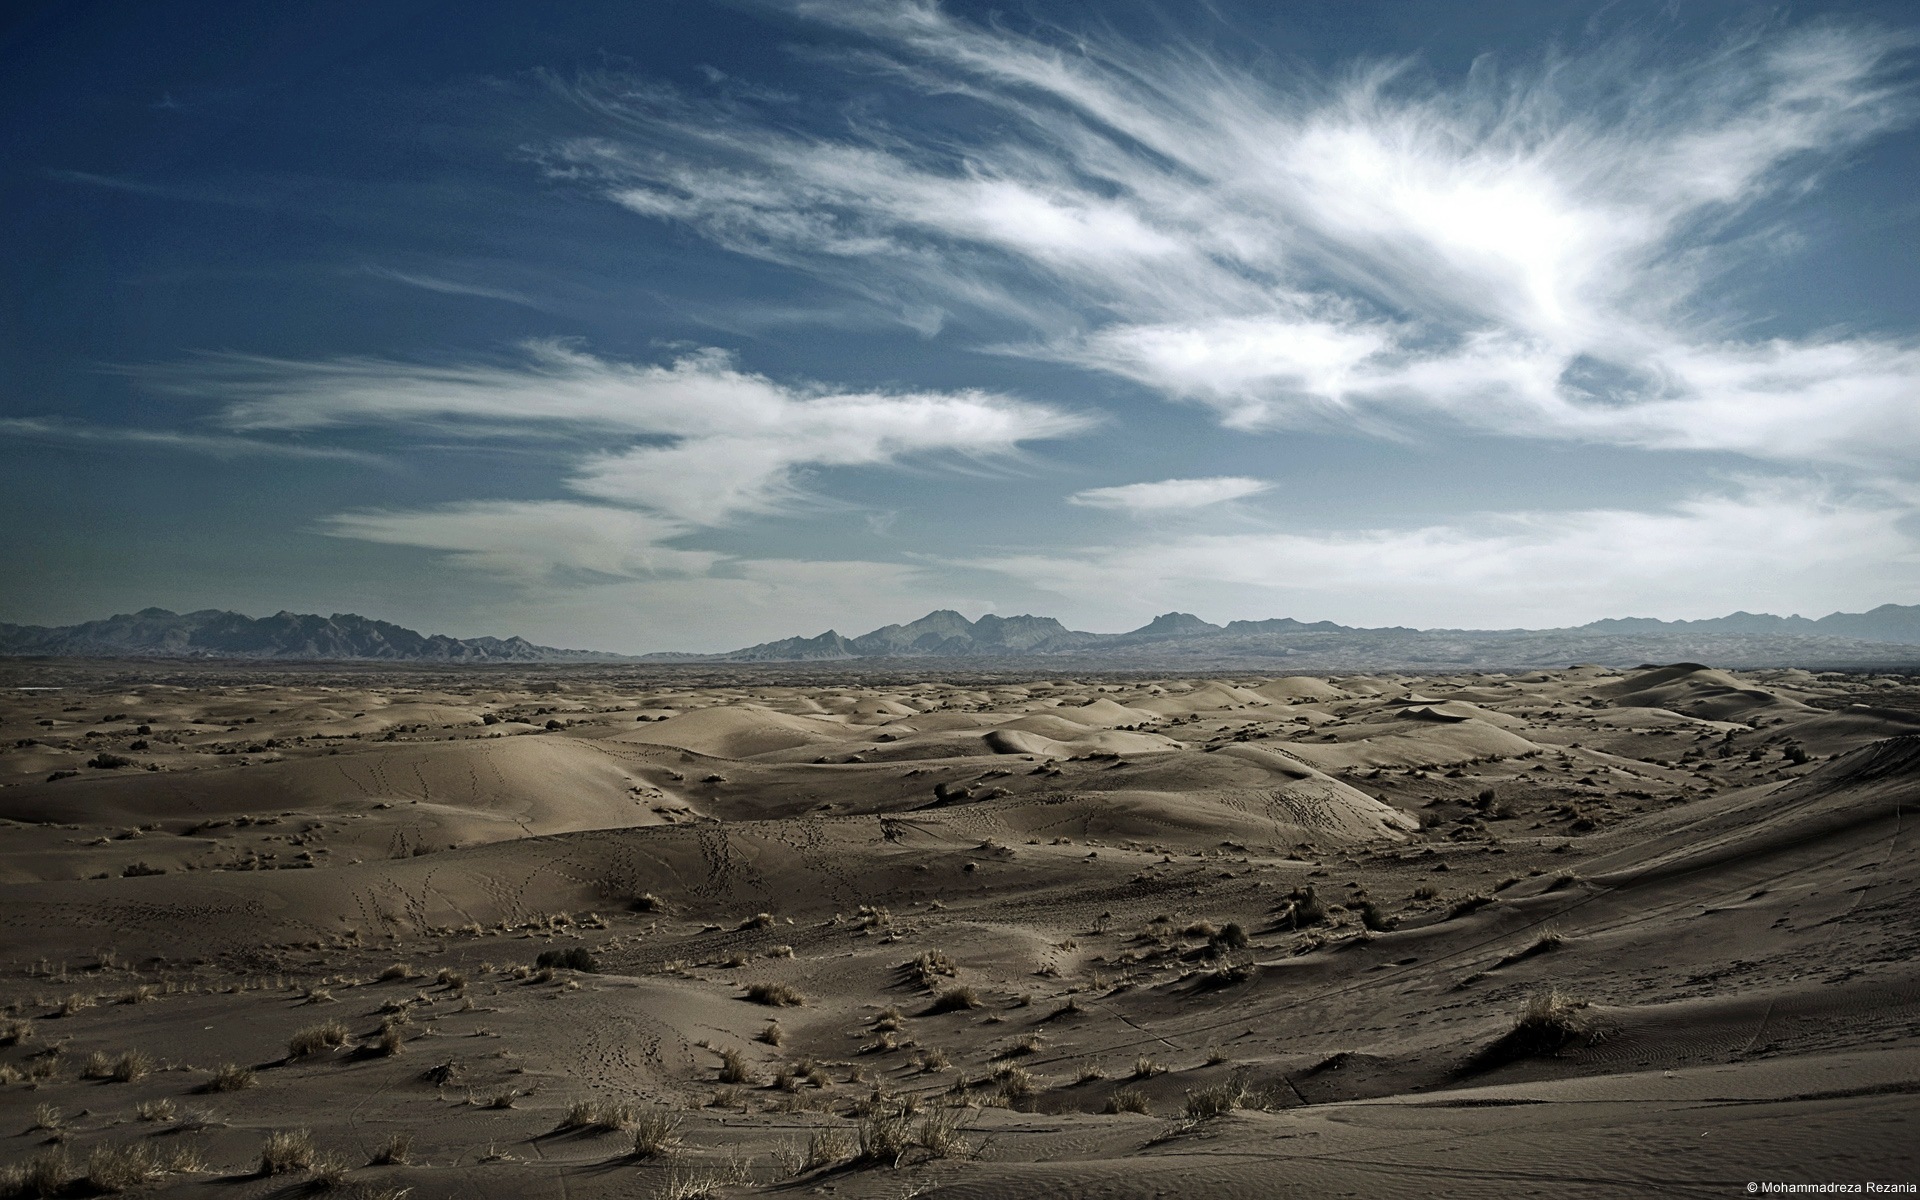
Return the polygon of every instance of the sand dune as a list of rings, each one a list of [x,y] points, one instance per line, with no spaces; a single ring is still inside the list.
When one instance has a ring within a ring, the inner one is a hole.
[[[780,677],[601,668],[308,677],[181,667],[162,685],[132,669],[76,664],[59,692],[7,692],[0,719],[22,732],[0,756],[0,880],[11,1043],[0,1046],[0,1096],[15,1132],[55,1105],[74,1173],[97,1148],[191,1145],[205,1166],[165,1176],[157,1191],[262,1195],[319,1189],[314,1172],[252,1177],[267,1132],[305,1127],[359,1193],[547,1195],[789,1194],[974,1196],[1743,1194],[1746,1180],[1913,1179],[1912,1097],[1920,1092],[1920,902],[1910,807],[1920,788],[1920,689],[1903,679],[1673,668],[1357,679],[897,679],[808,687]],[[636,1156],[631,1133],[566,1125],[585,1100],[659,1106],[680,1123],[678,1149]],[[289,1037],[333,1019],[348,1043],[290,1059]],[[252,1088],[201,1091],[227,1061],[253,1068]],[[10,1135],[10,1163],[51,1149],[44,1129]],[[889,1119],[907,1130],[904,1148],[858,1157]],[[588,952],[595,971],[536,967],[539,953]],[[395,1132],[413,1136],[408,1163],[370,1163]],[[158,1065],[111,1077],[129,1050]]]

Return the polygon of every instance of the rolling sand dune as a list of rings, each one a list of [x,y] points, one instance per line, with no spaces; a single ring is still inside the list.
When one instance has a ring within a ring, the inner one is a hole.
[[[1177,679],[866,678],[807,688],[771,669],[583,667],[336,671],[77,662],[18,666],[0,707],[0,896],[0,1099],[5,1157],[73,1196],[131,1184],[182,1196],[640,1196],[1737,1195],[1749,1181],[1920,1181],[1915,1099],[1920,1093],[1920,687],[1902,677],[1584,668],[1519,676]],[[273,1175],[259,1170],[274,1131],[306,1131],[314,1146]]]

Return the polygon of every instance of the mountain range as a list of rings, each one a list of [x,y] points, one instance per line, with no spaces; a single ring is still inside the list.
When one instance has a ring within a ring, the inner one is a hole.
[[[0,624],[0,656],[137,656],[304,660],[361,660],[481,663],[502,662],[619,661],[624,656],[535,645],[520,637],[458,639],[442,635],[425,635],[397,625],[352,614],[316,615],[285,612],[257,619],[238,613],[211,609],[182,614],[157,607],[65,627]]]
[[[462,663],[631,662],[676,663],[822,663],[911,659],[971,660],[981,664],[1038,658],[1073,667],[1273,669],[1281,659],[1288,671],[1503,669],[1585,661],[1615,665],[1691,659],[1727,666],[1885,666],[1920,664],[1920,606],[1887,604],[1862,613],[1834,613],[1818,619],[1741,612],[1692,622],[1620,617],[1562,629],[1459,630],[1353,626],[1281,618],[1213,624],[1190,613],[1170,612],[1126,633],[1102,634],[1070,629],[1054,617],[986,615],[974,621],[948,609],[849,638],[831,630],[812,637],[791,637],[718,654],[659,653],[637,657],[536,645],[520,637],[463,639],[430,635],[354,614],[317,615],[282,612],[260,619],[218,609],[179,614],[158,607],[65,627],[0,624],[0,656],[178,657]]]
[[[1203,652],[1209,648],[1259,654],[1262,648],[1282,653],[1312,644],[1357,637],[1403,641],[1536,639],[1558,635],[1587,642],[1595,638],[1762,638],[1920,646],[1920,606],[1884,605],[1864,613],[1835,613],[1817,620],[1740,612],[1723,617],[1690,621],[1666,621],[1650,618],[1615,618],[1559,630],[1422,630],[1405,627],[1351,627],[1328,621],[1305,622],[1284,618],[1212,624],[1190,613],[1169,612],[1134,630],[1114,635],[1071,630],[1052,617],[987,615],[973,622],[953,610],[937,610],[911,623],[890,625],[850,638],[831,630],[813,637],[792,637],[715,655],[649,655],[656,659],[747,662],[816,660],[879,657],[1066,655],[1156,649]]]

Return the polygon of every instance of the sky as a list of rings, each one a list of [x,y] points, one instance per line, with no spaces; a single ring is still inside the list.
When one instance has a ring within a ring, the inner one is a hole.
[[[849,635],[936,609],[1056,616],[1078,629],[1120,632],[1163,612],[1457,628],[1556,627],[1608,617],[1852,611],[1920,600],[1920,20],[1910,5],[1368,0],[1274,4],[751,2],[206,4],[9,5],[0,36],[0,622],[64,624],[147,607],[362,613],[428,631],[627,652],[716,650],[834,627]]]

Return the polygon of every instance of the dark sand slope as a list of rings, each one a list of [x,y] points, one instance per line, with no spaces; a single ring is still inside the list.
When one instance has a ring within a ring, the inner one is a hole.
[[[797,689],[774,679],[572,667],[537,676],[367,675],[348,681],[175,676],[162,686],[102,665],[58,693],[12,692],[0,722],[37,743],[0,754],[0,903],[0,1156],[42,1168],[76,1196],[148,1153],[154,1189],[181,1195],[643,1196],[832,1194],[837,1196],[1744,1195],[1747,1181],[1920,1181],[1919,693],[1907,679],[1722,672],[1684,665],[1626,673],[1589,668],[1517,677],[908,682]],[[255,1175],[269,1132],[310,1130],[318,1162]],[[345,1041],[289,1058],[289,1038],[332,1020]],[[588,951],[598,971],[533,969],[541,951]],[[252,1087],[209,1091],[224,1062],[252,1069]],[[396,1133],[412,1138],[405,1162],[374,1162]]]

